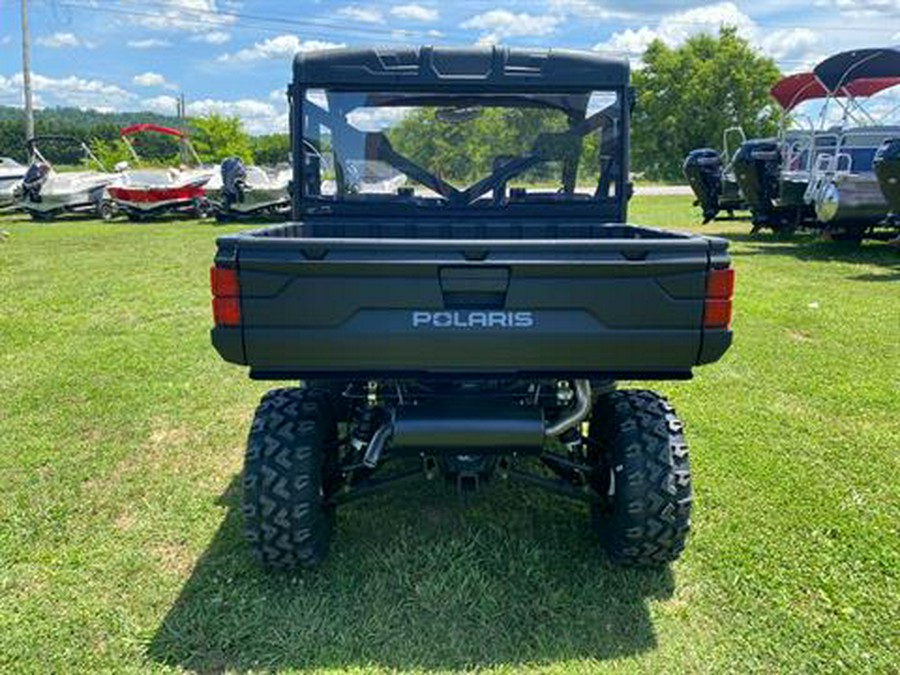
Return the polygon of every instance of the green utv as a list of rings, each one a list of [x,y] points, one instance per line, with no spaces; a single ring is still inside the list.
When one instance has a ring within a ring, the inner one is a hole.
[[[725,240],[625,224],[629,196],[629,117],[632,100],[627,62],[591,53],[493,48],[342,49],[298,54],[290,93],[293,154],[292,223],[220,237],[211,276],[214,316],[212,343],[225,361],[248,366],[252,379],[303,382],[264,395],[249,434],[243,482],[243,511],[248,542],[261,562],[270,567],[314,567],[326,559],[336,507],[407,477],[441,475],[463,491],[496,477],[526,482],[588,503],[594,526],[613,562],[630,565],[661,565],[678,558],[688,533],[691,496],[688,450],[681,421],[665,398],[649,390],[616,390],[616,380],[684,380],[696,365],[714,362],[729,348],[733,278]]]

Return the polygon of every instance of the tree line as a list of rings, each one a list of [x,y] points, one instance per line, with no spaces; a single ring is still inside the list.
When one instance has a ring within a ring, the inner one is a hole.
[[[35,111],[36,134],[47,136],[68,136],[85,141],[104,166],[110,170],[118,161],[135,161],[119,135],[120,128],[137,123],[149,123],[178,128],[179,120],[175,117],[150,113],[105,113],[74,108],[53,108]],[[204,117],[190,118],[185,122],[193,145],[204,163],[216,163],[229,156],[238,156],[248,162],[271,165],[289,161],[290,141],[286,134],[251,136],[245,132],[238,118],[212,114]],[[21,108],[0,107],[0,155],[27,162],[27,153],[24,142],[25,126]],[[144,163],[164,165],[178,162],[180,149],[177,140],[172,137],[148,133],[142,133],[132,138],[135,148]],[[40,146],[42,151],[53,164],[73,166],[83,163],[83,152],[76,143],[48,142]]]

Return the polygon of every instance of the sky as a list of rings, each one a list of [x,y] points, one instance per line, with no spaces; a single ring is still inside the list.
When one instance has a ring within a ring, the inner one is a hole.
[[[299,51],[335,46],[423,44],[448,45],[492,44],[596,50],[627,56],[639,68],[641,52],[655,37],[674,47],[695,33],[717,31],[722,24],[735,26],[761,54],[769,55],[787,73],[807,69],[829,54],[851,48],[900,44],[900,0],[757,0],[753,2],[678,2],[667,0],[531,0],[508,2],[500,0],[395,0],[391,2],[327,0],[28,0],[32,45],[32,70],[36,104],[41,107],[65,105],[102,110],[145,110],[174,114],[176,95],[185,93],[189,116],[215,112],[239,116],[253,135],[287,130],[285,90],[292,56]],[[20,0],[0,0],[0,105],[21,105]]]

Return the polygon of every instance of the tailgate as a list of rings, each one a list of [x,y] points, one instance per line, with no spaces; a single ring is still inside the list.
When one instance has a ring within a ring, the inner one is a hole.
[[[240,288],[240,326],[216,327],[212,341],[227,360],[250,365],[254,376],[273,379],[332,374],[405,376],[431,373],[596,375],[623,378],[687,377],[696,363],[716,359],[728,346],[730,331],[702,331],[706,274],[711,264],[727,264],[724,241],[691,236],[661,240],[457,240],[284,238],[239,236],[220,239],[217,265],[237,268]]]

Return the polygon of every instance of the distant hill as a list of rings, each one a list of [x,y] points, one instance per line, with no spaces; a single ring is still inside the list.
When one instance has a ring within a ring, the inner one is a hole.
[[[171,125],[175,121],[176,117],[149,112],[120,112],[108,113],[71,107],[56,107],[35,110],[35,123],[40,133],[40,126],[44,123],[54,126],[66,126],[72,128],[89,129],[98,125],[115,125],[120,127],[135,123],[146,122]],[[5,106],[0,106],[0,122],[23,122],[23,110],[17,107]]]
[[[69,107],[58,107],[35,110],[35,129],[37,134],[73,136],[85,140],[98,139],[113,141],[118,138],[118,132],[121,127],[136,123],[153,123],[170,126],[178,122],[175,117],[149,112],[124,112],[108,113]],[[21,162],[27,161],[24,147],[24,116],[21,108],[0,105],[0,156],[9,156]],[[77,163],[82,155],[77,147],[64,147],[55,148],[51,161],[67,164]],[[172,152],[171,142],[166,144],[164,139],[149,139],[147,143],[158,151],[151,151],[150,155]]]

